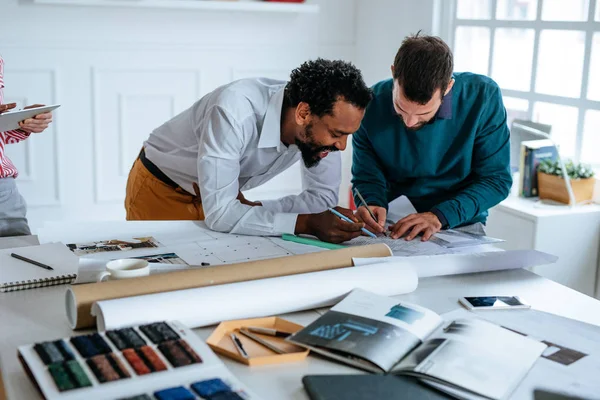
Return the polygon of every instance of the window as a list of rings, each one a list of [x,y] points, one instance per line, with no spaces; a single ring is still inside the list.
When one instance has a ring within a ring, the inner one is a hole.
[[[444,19],[450,23],[444,26],[448,42],[452,45],[455,57],[455,70],[479,73],[492,77],[502,89],[509,125],[515,117],[552,125],[552,136],[559,146],[562,157],[591,164],[600,170],[600,0],[453,0],[445,3],[442,10],[451,17]]]

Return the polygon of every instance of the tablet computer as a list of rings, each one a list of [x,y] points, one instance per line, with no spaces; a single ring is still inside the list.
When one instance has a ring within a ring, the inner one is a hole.
[[[48,106],[44,106],[28,109],[11,110],[0,114],[0,132],[2,132],[19,129],[19,122],[20,122],[26,119],[34,117],[36,115],[54,110],[61,105],[50,105]]]

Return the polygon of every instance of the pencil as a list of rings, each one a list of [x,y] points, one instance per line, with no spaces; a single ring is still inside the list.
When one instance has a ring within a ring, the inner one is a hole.
[[[340,213],[332,208],[328,208],[329,211],[340,218],[344,221],[350,223],[355,223],[352,220]],[[377,238],[377,236],[363,227],[361,229],[364,233],[373,238]]]
[[[360,193],[357,188],[354,188],[354,191],[357,196],[364,207],[366,208],[370,215],[373,220],[377,222],[377,219],[371,210],[368,206],[365,200]],[[383,232],[384,236],[388,236],[385,230],[385,226]]]
[[[11,257],[18,259],[22,261],[27,262],[31,264],[35,265],[48,270],[53,270],[53,268],[45,264],[43,264],[34,260],[24,257],[14,253],[11,253]]]

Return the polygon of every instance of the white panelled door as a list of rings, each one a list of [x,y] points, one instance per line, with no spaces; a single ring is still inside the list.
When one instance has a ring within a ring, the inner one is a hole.
[[[97,203],[107,203],[122,202],[124,197],[126,181],[131,167],[139,152],[143,143],[154,129],[177,114],[189,107],[199,98],[199,75],[198,71],[174,70],[138,70],[116,69],[112,70],[96,69],[93,72],[93,115],[94,125],[93,130],[95,198]]]

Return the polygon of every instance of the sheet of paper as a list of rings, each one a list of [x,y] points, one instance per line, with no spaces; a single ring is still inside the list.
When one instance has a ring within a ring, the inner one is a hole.
[[[326,249],[316,246],[308,245],[285,240],[277,237],[269,237],[268,239],[273,243],[278,246],[284,249],[292,254],[304,254],[325,251]]]
[[[128,252],[106,252],[90,254],[80,257],[79,266],[79,273],[75,284],[83,283],[96,282],[98,274],[105,270],[106,262],[121,258],[139,258],[148,260],[150,264],[150,274],[162,273],[214,265],[228,264],[218,256],[229,253],[226,250],[216,251],[216,255],[202,247],[197,243],[184,243],[165,247],[133,250]],[[174,256],[165,259],[165,254]],[[234,255],[238,252],[232,252]]]
[[[98,275],[102,272],[106,270],[106,266],[107,260],[82,257],[79,260],[79,264],[77,278],[74,284],[90,283],[97,282]],[[177,271],[193,268],[202,268],[202,266],[191,266],[187,264],[154,263],[149,263],[150,269],[150,274],[156,274]]]
[[[24,236],[0,237],[0,249],[15,248],[30,246],[35,245],[39,245],[40,243],[38,239],[37,235],[28,235]]]
[[[511,251],[499,251],[469,254],[451,254],[434,256],[406,257],[364,258],[354,258],[353,263],[358,266],[386,262],[396,263],[414,267],[420,278],[469,273],[486,272],[509,269],[525,268],[555,263],[558,257],[534,250],[513,250]]]
[[[443,315],[446,320],[473,315],[545,343],[549,347],[538,360],[532,369],[513,394],[513,398],[531,398],[531,394],[535,388],[564,393],[583,398],[597,398],[600,389],[600,327],[536,310],[503,310],[470,312],[464,309],[460,309]]]
[[[435,234],[431,239],[432,242],[449,249],[457,248],[478,246],[483,244],[487,244],[503,242],[504,240],[482,235],[464,232],[463,231],[450,229],[451,230],[445,230]]]
[[[73,275],[77,273],[77,257],[72,254],[62,243],[50,243],[42,245],[22,247],[11,249],[4,249],[0,250],[0,284],[6,284],[12,282],[21,282],[29,280],[33,280],[48,279],[65,275]],[[55,270],[48,270],[16,258],[11,257],[11,252],[47,265]]]
[[[545,344],[501,328],[494,324],[477,318],[473,314],[463,317],[451,317],[444,314],[445,323],[443,328],[432,335],[424,343],[401,362],[395,369],[414,371],[456,385],[460,390],[456,393],[466,392],[458,398],[470,398],[472,393],[488,398],[500,400],[512,398],[512,393],[546,348]]]
[[[98,330],[110,329],[161,320],[165,317],[178,320],[190,327],[206,326],[225,320],[274,315],[328,306],[336,303],[355,288],[360,288],[382,295],[388,296],[411,292],[416,289],[418,280],[414,270],[389,263],[383,263],[366,267],[353,267],[228,284],[102,301],[93,304],[92,313],[97,316]]]
[[[151,273],[159,273],[192,268],[196,266],[212,266],[322,251],[325,249],[283,241],[279,238],[258,237],[226,234],[209,230],[203,222],[185,221],[116,221],[112,222],[62,223],[48,223],[40,231],[40,237],[43,242],[55,240],[60,238],[70,244],[75,254],[82,257],[79,267],[79,275],[76,283],[95,282],[98,274],[105,269],[106,262],[121,258],[143,258],[160,262],[151,264]]]
[[[435,234],[435,236],[447,242],[452,243],[459,243],[467,241],[467,238],[459,236],[456,236],[442,232]]]
[[[418,239],[407,241],[403,239],[393,239],[383,236],[375,238],[364,236],[360,236],[342,244],[344,245],[351,246],[359,246],[379,243],[383,243],[389,246],[395,256],[403,256],[407,257],[423,255],[428,255],[447,254],[451,252],[447,249],[432,242],[423,242]]]
[[[192,221],[95,221],[91,222],[75,222],[47,223],[37,231],[41,243],[60,241],[64,243],[82,243],[105,240],[129,240],[136,237],[153,237],[164,246],[182,243],[196,242],[215,239],[213,232],[205,228],[204,223]]]
[[[412,204],[409,199],[405,196],[400,196],[388,204],[388,208],[387,219],[388,223],[395,224],[399,220],[409,215],[417,212],[417,211]]]
[[[174,252],[190,264],[199,264],[206,262],[212,265],[233,263],[251,260],[273,258],[296,254],[302,254],[324,250],[313,246],[295,246],[278,238],[260,237],[226,234],[209,230],[203,222],[183,221],[118,221],[114,222],[99,222],[55,224],[51,223],[40,229],[40,240],[44,242],[59,239],[69,243],[85,245],[79,253],[88,257],[100,257],[107,260],[112,259]],[[117,251],[118,241],[140,242],[134,238],[152,238],[158,247],[128,248],[127,244],[121,245],[127,251]],[[95,246],[107,249],[109,240],[114,240],[115,251],[101,251],[94,249],[93,242],[103,242]]]

